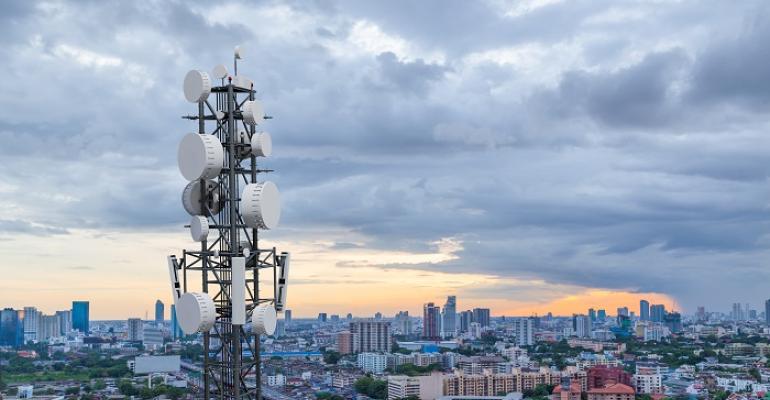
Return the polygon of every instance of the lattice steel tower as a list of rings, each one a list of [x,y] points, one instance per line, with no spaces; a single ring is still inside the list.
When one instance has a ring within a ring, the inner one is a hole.
[[[259,168],[258,161],[272,154],[271,136],[262,130],[266,117],[250,80],[238,74],[237,64],[241,51],[236,47],[233,75],[222,65],[216,66],[210,74],[197,70],[189,71],[184,80],[184,93],[187,100],[197,105],[197,114],[182,117],[197,122],[197,133],[186,134],[179,145],[178,160],[181,173],[189,182],[182,195],[182,204],[191,217],[189,228],[194,241],[201,242],[198,249],[183,251],[181,258],[168,256],[168,265],[174,303],[180,327],[186,334],[203,333],[204,355],[202,394],[203,399],[261,399],[260,335],[273,335],[277,321],[277,311],[282,311],[285,305],[290,254],[271,248],[260,248],[258,239],[260,231],[275,228],[280,217],[280,195],[274,183],[258,179],[273,170]],[[260,287],[260,275],[264,286],[272,280],[268,288]],[[212,77],[217,80],[218,85],[213,84]]]

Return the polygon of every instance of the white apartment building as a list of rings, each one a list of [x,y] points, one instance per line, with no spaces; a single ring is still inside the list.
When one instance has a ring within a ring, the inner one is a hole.
[[[405,398],[409,396],[416,396],[422,400],[434,400],[442,396],[443,392],[443,375],[438,373],[430,375],[410,377],[403,375],[394,375],[388,377],[388,390],[387,399],[390,400]]]
[[[357,366],[365,372],[378,374],[382,374],[387,367],[387,355],[383,354],[369,353],[360,353],[357,357]]]

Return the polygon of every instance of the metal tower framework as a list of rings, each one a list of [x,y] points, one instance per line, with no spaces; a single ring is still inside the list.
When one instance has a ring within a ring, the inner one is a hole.
[[[259,168],[256,155],[241,156],[248,153],[249,141],[239,137],[239,132],[247,132],[249,138],[255,134],[257,127],[245,122],[241,108],[248,100],[255,100],[256,90],[233,83],[233,75],[218,80],[222,83],[211,87],[211,96],[197,103],[197,115],[188,115],[181,118],[198,121],[198,135],[216,135],[224,150],[224,165],[218,176],[212,180],[216,183],[213,191],[219,198],[221,210],[212,210],[206,199],[212,192],[207,192],[205,179],[200,179],[201,201],[212,233],[209,239],[201,241],[199,250],[184,250],[180,260],[171,256],[179,277],[180,291],[187,292],[188,288],[197,292],[197,284],[201,285],[200,291],[211,295],[216,309],[216,320],[212,329],[203,333],[204,350],[202,398],[207,399],[261,399],[260,343],[259,334],[232,321],[233,311],[231,295],[237,282],[232,279],[233,258],[244,257],[246,261],[245,298],[247,322],[251,320],[254,309],[260,304],[275,303],[278,296],[279,271],[286,259],[286,253],[280,254],[274,248],[259,248],[259,229],[248,227],[240,211],[241,188],[250,183],[256,183],[259,175],[273,170]],[[273,281],[272,288],[260,289],[260,278]],[[213,131],[207,133],[207,124]]]

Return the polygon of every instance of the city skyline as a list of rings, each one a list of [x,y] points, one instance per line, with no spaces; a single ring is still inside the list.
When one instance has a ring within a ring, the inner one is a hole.
[[[458,309],[489,307],[496,315],[569,314],[593,308],[635,307],[640,299],[693,314],[698,306],[720,310],[722,298],[758,305],[766,299],[768,223],[766,178],[770,174],[765,135],[769,78],[763,45],[770,36],[770,5],[762,2],[699,4],[694,2],[617,4],[532,1],[513,2],[404,3],[394,10],[377,3],[340,2],[301,4],[114,3],[12,2],[0,18],[0,66],[6,77],[0,96],[0,153],[6,173],[0,175],[0,254],[0,303],[17,309],[33,304],[50,314],[76,299],[90,300],[92,320],[152,315],[152,300],[170,304],[165,257],[170,249],[189,247],[179,195],[186,181],[178,174],[175,156],[178,142],[188,131],[177,117],[187,112],[180,79],[189,68],[211,69],[241,44],[244,70],[251,71],[273,119],[265,124],[281,152],[269,161],[284,198],[282,229],[264,235],[264,245],[292,249],[291,307],[300,317],[325,312],[393,315],[402,309],[419,316],[423,303],[458,295]],[[47,93],[44,110],[34,93]]]

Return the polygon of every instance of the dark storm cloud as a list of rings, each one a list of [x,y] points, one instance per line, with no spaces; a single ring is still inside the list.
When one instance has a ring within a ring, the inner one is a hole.
[[[722,305],[703,293],[719,291],[734,301],[759,301],[764,295],[758,283],[769,277],[761,267],[767,255],[770,154],[766,149],[769,40],[768,7],[764,2],[702,4],[688,1],[669,4],[594,2],[492,2],[343,2],[241,3],[17,2],[3,16],[0,62],[7,76],[0,98],[0,153],[4,174],[0,175],[0,194],[5,205],[0,231],[45,235],[64,233],[75,227],[147,230],[187,222],[178,197],[185,183],[175,169],[177,141],[196,124],[179,118],[193,109],[181,98],[181,79],[189,68],[209,69],[220,62],[230,65],[231,45],[243,43],[246,55],[239,68],[256,79],[268,113],[275,117],[263,126],[273,134],[276,156],[264,163],[278,171],[271,176],[283,190],[285,231],[270,232],[277,239],[294,232],[312,234],[327,227],[356,233],[332,246],[336,251],[361,247],[435,253],[438,239],[453,238],[462,244],[452,261],[422,265],[402,264],[383,267],[483,273],[506,278],[531,279],[568,286],[661,292],[677,297],[686,307]]]

